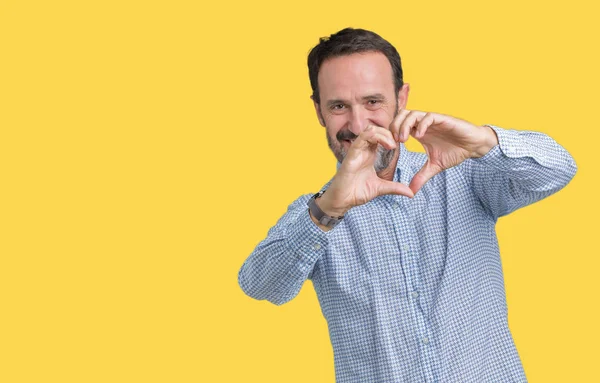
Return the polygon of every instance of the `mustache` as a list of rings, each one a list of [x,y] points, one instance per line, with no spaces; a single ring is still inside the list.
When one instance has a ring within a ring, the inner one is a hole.
[[[336,138],[340,141],[347,140],[352,140],[357,138],[358,136],[353,133],[349,131],[341,131],[336,134]]]

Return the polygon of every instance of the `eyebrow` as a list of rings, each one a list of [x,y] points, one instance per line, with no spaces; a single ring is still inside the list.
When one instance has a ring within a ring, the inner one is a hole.
[[[362,100],[376,99],[385,100],[385,96],[383,94],[379,93],[374,93],[376,94],[373,94],[362,97]],[[348,102],[346,100],[338,99],[333,99],[335,100],[331,100],[327,101],[327,107],[328,107],[341,103],[343,104]]]

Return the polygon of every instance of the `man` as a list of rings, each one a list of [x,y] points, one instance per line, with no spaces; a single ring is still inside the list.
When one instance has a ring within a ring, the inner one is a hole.
[[[539,132],[510,130],[491,125],[478,126],[447,115],[405,110],[410,86],[403,83],[400,58],[395,48],[375,33],[350,27],[321,40],[308,55],[309,74],[313,92],[312,98],[320,124],[325,128],[328,142],[339,163],[336,175],[315,195],[303,195],[294,202],[239,269],[238,282],[246,295],[280,305],[295,297],[306,279],[311,279],[328,325],[333,349],[337,382],[527,382],[508,324],[503,276],[495,227],[498,218],[559,191],[572,179],[578,169],[571,155],[552,139]],[[423,144],[426,154],[406,151],[404,144],[410,135]]]

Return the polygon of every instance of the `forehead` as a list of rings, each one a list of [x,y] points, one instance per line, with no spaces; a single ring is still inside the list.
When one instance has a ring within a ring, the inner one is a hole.
[[[374,93],[393,94],[394,88],[392,68],[386,56],[379,52],[363,52],[344,56],[340,56],[328,59],[324,61],[320,68],[318,76],[319,89],[322,100],[333,98],[340,98],[361,97],[368,93]]]

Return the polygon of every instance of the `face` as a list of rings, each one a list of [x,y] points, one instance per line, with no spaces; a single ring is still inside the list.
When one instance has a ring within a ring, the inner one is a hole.
[[[338,161],[342,162],[353,140],[370,124],[388,128],[400,109],[405,107],[409,84],[405,84],[398,94],[395,93],[392,67],[385,55],[379,52],[365,52],[350,55],[332,58],[325,61],[320,68],[318,76],[319,91],[321,100],[320,104],[314,103],[320,123],[326,128],[326,133],[329,146]],[[397,149],[388,150],[379,144],[375,168],[377,172],[387,168]]]

